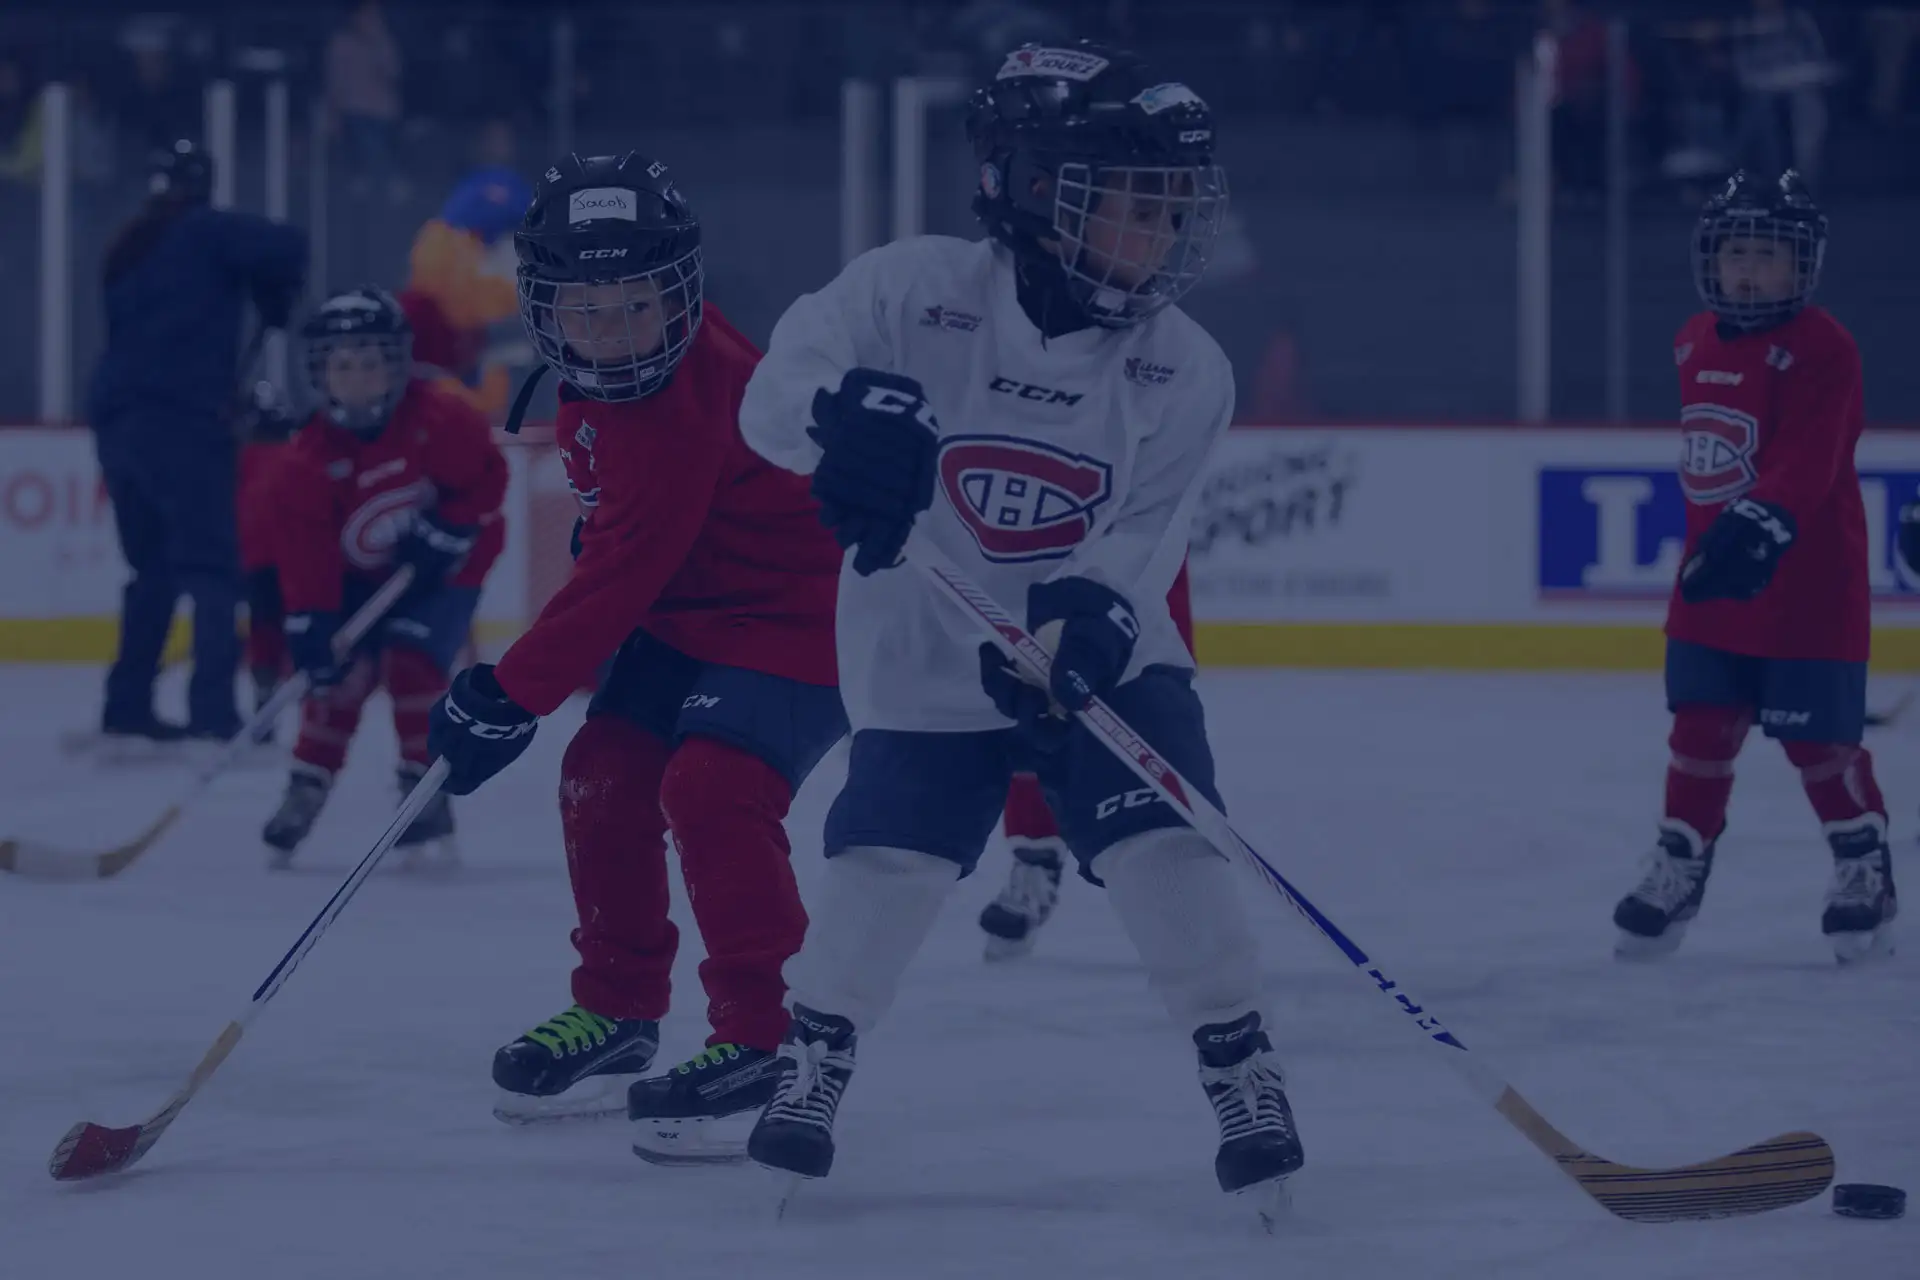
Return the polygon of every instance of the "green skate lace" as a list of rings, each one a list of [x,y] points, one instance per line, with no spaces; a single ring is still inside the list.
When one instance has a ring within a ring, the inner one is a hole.
[[[740,1055],[740,1045],[724,1042],[706,1048],[675,1068],[675,1073],[684,1074],[710,1066],[717,1066],[726,1060],[737,1059]]]
[[[609,1034],[618,1028],[616,1022],[593,1013],[576,1004],[567,1010],[544,1022],[527,1033],[527,1038],[545,1046],[556,1056],[569,1055],[604,1044]]]

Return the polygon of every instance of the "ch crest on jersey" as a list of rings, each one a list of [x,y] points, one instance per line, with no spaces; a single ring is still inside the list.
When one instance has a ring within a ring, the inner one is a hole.
[[[1758,474],[1755,458],[1759,443],[1759,424],[1752,414],[1708,402],[1685,405],[1682,411],[1683,439],[1680,478],[1689,501],[1700,504],[1714,504],[1731,498],[1751,488]]]
[[[424,478],[409,485],[372,495],[349,515],[343,526],[341,537],[343,554],[350,565],[361,570],[377,570],[391,563],[393,547],[412,521],[413,512],[430,504],[435,494],[435,486]]]
[[[1091,533],[1097,508],[1112,496],[1112,469],[1110,464],[1031,440],[989,435],[954,436],[942,442],[938,471],[947,496],[987,560],[1001,564],[1064,558]]]

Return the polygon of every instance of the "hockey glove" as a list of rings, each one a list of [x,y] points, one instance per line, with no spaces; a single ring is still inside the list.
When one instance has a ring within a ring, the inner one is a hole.
[[[1920,501],[1901,506],[1898,516],[1897,550],[1900,558],[1910,574],[1920,579]]]
[[[1693,553],[1680,570],[1680,595],[1685,602],[1695,604],[1715,600],[1748,601],[1758,596],[1771,581],[1781,556],[1791,545],[1798,531],[1793,516],[1779,505],[1742,497],[1731,502],[1703,533]]]
[[[431,512],[415,511],[408,526],[395,543],[394,551],[395,565],[411,565],[415,573],[408,594],[416,597],[437,590],[457,568],[471,550],[478,533],[477,527],[448,524]]]
[[[450,688],[429,714],[428,747],[431,754],[445,759],[451,769],[442,790],[454,795],[467,795],[514,761],[528,746],[537,728],[538,718],[511,699],[498,684],[491,663],[469,667],[454,677]]]
[[[1118,684],[1129,664],[1141,630],[1136,615],[1127,600],[1103,584],[1081,576],[1031,584],[1028,594],[1028,630],[1052,649],[1053,660],[1050,691],[1055,701],[1069,712],[1083,710],[1095,697],[1102,697]]]
[[[338,685],[344,678],[351,661],[343,661],[336,655],[334,643],[341,624],[340,614],[331,610],[288,614],[284,624],[288,653],[295,668],[305,674],[312,690],[323,690]]]
[[[1017,731],[1035,751],[1045,755],[1055,754],[1064,745],[1071,722],[1056,710],[1048,690],[1029,682],[1014,663],[993,643],[985,642],[979,648],[982,687],[1000,713],[1016,722]]]
[[[938,425],[918,381],[906,376],[865,368],[848,369],[837,392],[817,391],[813,404],[815,423],[807,432],[823,451],[812,477],[812,493],[821,506],[821,518],[843,549],[856,548],[853,569],[863,577],[897,564],[917,516],[932,504],[938,452]]]

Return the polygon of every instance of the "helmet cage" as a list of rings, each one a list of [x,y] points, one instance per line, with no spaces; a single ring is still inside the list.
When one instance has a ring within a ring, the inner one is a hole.
[[[384,429],[405,393],[412,371],[412,332],[374,333],[349,331],[308,337],[305,345],[306,367],[309,379],[325,408],[326,417],[336,425],[364,439],[375,439]],[[376,401],[365,405],[348,405],[333,394],[326,372],[333,352],[353,348],[376,348],[381,356],[388,376],[387,392]]]
[[[1136,324],[1180,300],[1203,276],[1220,230],[1228,198],[1225,170],[1217,164],[1170,166],[1134,165],[1096,166],[1081,162],[1062,162],[1054,171],[1051,228],[1061,247],[1059,257],[1070,287],[1093,323],[1114,329]]]
[[[1783,215],[1773,209],[1732,207],[1711,212],[1701,219],[1694,238],[1692,260],[1696,289],[1704,304],[1722,320],[1740,329],[1767,328],[1790,318],[1806,306],[1819,284],[1827,241],[1825,218]],[[1726,291],[1721,280],[1720,257],[1723,246],[1731,240],[1747,240],[1785,252],[1793,265],[1793,286],[1786,296],[1770,298],[1743,298]]]
[[[516,277],[520,314],[526,331],[543,360],[582,396],[607,403],[637,400],[661,388],[684,357],[700,327],[703,313],[703,267],[698,246],[659,266],[603,280],[556,281],[542,274],[536,264],[523,261]],[[660,339],[642,350],[632,322],[642,304],[659,308],[661,319]],[[617,355],[589,356],[576,349],[574,343],[624,347]],[[602,294],[617,287],[619,293],[585,298],[585,290]]]

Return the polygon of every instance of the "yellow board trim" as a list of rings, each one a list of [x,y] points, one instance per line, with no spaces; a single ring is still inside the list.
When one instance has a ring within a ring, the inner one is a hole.
[[[55,663],[64,662],[104,664],[113,660],[118,644],[118,619],[110,616],[37,619],[0,619],[0,662],[29,663]],[[481,620],[475,624],[475,636],[482,646],[506,645],[525,628],[518,623]],[[163,661],[173,663],[185,660],[190,652],[191,626],[184,614],[173,621]]]

